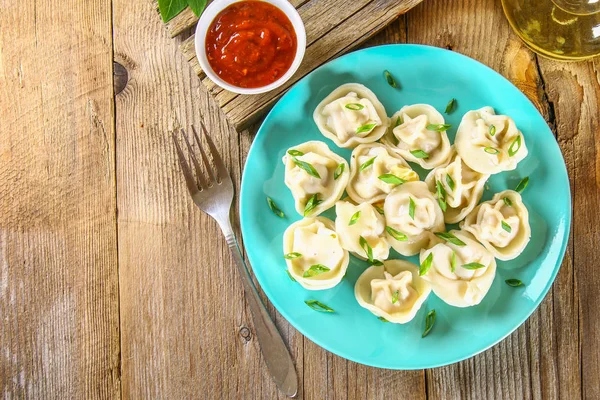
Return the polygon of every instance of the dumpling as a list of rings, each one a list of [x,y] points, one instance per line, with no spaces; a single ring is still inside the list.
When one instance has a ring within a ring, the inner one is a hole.
[[[390,244],[396,251],[405,256],[417,255],[420,249],[428,243],[432,232],[445,231],[444,217],[440,206],[423,181],[405,183],[395,188],[387,197],[384,204],[384,213],[387,225],[386,232]]]
[[[382,141],[396,151],[406,160],[417,163],[425,169],[431,169],[446,163],[451,155],[451,146],[446,131],[450,126],[445,124],[444,117],[432,106],[425,104],[416,104],[403,107],[391,117],[391,130]]]
[[[406,181],[415,181],[419,180],[419,176],[412,170],[403,158],[396,154],[389,151],[386,146],[376,143],[358,145],[353,151],[350,162],[351,168],[349,183],[346,189],[350,198],[357,203],[367,202],[372,203],[382,201],[393,188],[399,184]]]
[[[343,248],[363,259],[380,260],[386,260],[389,255],[389,249],[390,245],[387,241],[385,233],[385,220],[383,216],[379,214],[371,204],[367,203],[363,203],[356,206],[349,202],[345,201],[338,201],[336,204],[336,215],[335,226]]]
[[[355,296],[359,304],[378,317],[382,317],[390,322],[403,324],[412,320],[431,291],[430,284],[420,277],[418,267],[408,261],[398,260],[385,261],[383,266],[373,266],[365,270],[358,279],[355,286]]]
[[[349,261],[349,253],[342,248],[339,236],[335,231],[334,222],[324,217],[305,218],[290,225],[284,233],[283,248],[289,274],[305,288],[311,290],[321,290],[333,287],[341,281],[346,272]]]
[[[289,149],[283,158],[285,166],[285,184],[291,191],[294,198],[296,211],[302,216],[316,216],[333,206],[342,196],[349,179],[349,167],[347,162],[341,157],[331,151],[325,143],[318,141],[309,141]]]
[[[529,222],[529,213],[523,202],[520,194],[511,190],[506,190],[495,195],[492,200],[483,203],[478,206],[468,215],[461,225],[462,229],[474,235],[481,244],[500,260],[511,260],[520,255],[529,242],[531,235],[531,230]]]
[[[474,171],[463,162],[460,156],[453,152],[450,162],[446,165],[438,167],[431,171],[424,180],[431,192],[438,194],[438,182],[440,186],[439,191],[446,208],[442,207],[444,214],[445,222],[449,224],[457,223],[464,219],[469,212],[476,206],[482,196],[485,184],[490,176]]]
[[[505,115],[496,115],[494,109],[490,106],[467,112],[463,117],[457,131],[455,142],[456,150],[463,160],[471,169],[484,174],[494,174],[504,171],[514,170],[519,162],[527,156],[528,152],[523,135],[517,128],[513,120]]]
[[[467,307],[479,304],[488,292],[493,282],[496,271],[496,261],[492,254],[468,233],[454,230],[449,232],[451,236],[449,241],[438,239],[433,240],[429,249],[422,249],[420,253],[421,270],[427,265],[431,265],[425,274],[422,277],[431,284],[433,292],[446,303],[456,307]]]
[[[338,147],[352,148],[361,143],[369,143],[374,142],[381,138],[386,132],[389,122],[385,109],[372,91],[363,85],[356,83],[349,83],[340,86],[319,103],[314,112],[313,117],[318,128],[323,135],[332,140]]]

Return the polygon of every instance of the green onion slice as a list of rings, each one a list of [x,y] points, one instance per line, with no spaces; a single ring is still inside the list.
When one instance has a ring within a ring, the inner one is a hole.
[[[389,174],[384,174],[379,176],[378,179],[379,179],[386,183],[393,185],[400,185],[406,182],[402,179],[392,174],[387,173]]]
[[[412,197],[409,196],[409,216],[414,220],[415,211],[416,205]]]
[[[362,104],[358,103],[348,103],[350,104],[346,104],[345,107],[346,108],[350,110],[356,111],[364,109],[364,107]]]
[[[291,149],[287,151],[288,154],[293,157],[296,157],[304,155],[304,153],[298,150],[292,149]]]
[[[359,167],[359,171],[362,171],[367,168],[373,164],[376,158],[376,156],[368,160]]]
[[[445,240],[448,242],[458,246],[465,246],[466,244],[461,240],[451,233],[447,232],[436,232],[435,235],[441,239]]]
[[[489,154],[495,155],[500,153],[501,152],[497,149],[493,147],[486,146],[485,148],[484,146],[484,151]]]
[[[442,132],[447,130],[452,127],[451,126],[450,124],[428,124],[426,127],[427,130]]]
[[[341,176],[345,169],[345,163],[340,163],[334,172],[334,180],[336,180]]]
[[[283,218],[285,217],[284,213],[280,210],[273,200],[269,197],[267,197],[268,206],[275,215],[281,218]]]
[[[522,193],[524,189],[528,186],[529,181],[529,177],[524,177],[519,183],[515,189],[516,192],[521,193]]]
[[[422,276],[426,274],[430,268],[432,264],[433,258],[433,253],[429,253],[429,254],[426,258],[420,265],[419,271],[419,275]]]
[[[429,154],[426,152],[422,150],[418,149],[419,150],[411,150],[410,153],[415,157],[419,159],[429,158]]]
[[[356,224],[361,215],[361,211],[358,211],[352,215],[348,225],[350,226]]]
[[[425,325],[426,323],[425,329],[422,335],[422,339],[423,338],[428,335],[432,328],[435,322],[436,318],[436,313],[435,309],[428,312],[428,313],[425,320]]]
[[[503,230],[504,230],[509,233],[513,230],[512,229],[510,225],[504,221],[501,222],[501,223]]]
[[[387,82],[391,87],[395,88],[399,87],[398,86],[395,80],[389,71],[385,70],[384,71],[384,76]]]
[[[478,269],[485,268],[485,265],[475,262],[471,262],[473,263],[463,264],[462,267],[469,270],[474,270]]]
[[[320,175],[313,165],[307,162],[297,159],[299,158],[293,157],[294,162],[298,167],[302,169],[310,175],[316,178],[321,179]]]
[[[302,254],[297,252],[292,252],[284,255],[284,258],[287,260],[291,260],[302,257]]]
[[[446,174],[446,181],[450,190],[454,190],[455,188],[455,183],[450,174]]]
[[[319,199],[318,198],[319,193],[315,193],[311,197],[306,204],[304,212],[304,216],[306,216],[311,212],[313,211],[315,207],[316,207],[324,201]]]
[[[330,268],[329,268],[322,264],[314,264],[316,265],[312,265],[309,269],[304,272],[303,277],[307,278],[315,276],[330,271]]]
[[[496,132],[496,128],[495,125],[491,124],[489,128],[489,132],[490,136],[494,136]]]
[[[445,113],[448,114],[450,114],[452,111],[456,103],[456,99],[454,98],[452,98],[447,104],[445,109]]]
[[[521,280],[513,278],[505,280],[505,283],[510,286],[513,287],[525,286],[525,285]]]
[[[378,123],[370,123],[361,126],[356,129],[356,133],[358,134],[362,133],[369,132],[378,125],[376,124]]]
[[[401,241],[405,241],[408,239],[407,235],[389,226],[386,226],[386,232],[396,240]]]
[[[374,262],[373,257],[372,249],[371,247],[363,236],[359,236],[359,243],[361,247],[365,252],[370,263]]]
[[[514,156],[519,150],[522,142],[521,135],[518,135],[516,139],[512,142],[510,146],[509,145],[508,153],[510,157]]]
[[[335,311],[333,309],[320,302],[316,300],[305,300],[305,304],[306,304],[311,308],[314,310],[318,311],[323,312],[333,313]]]

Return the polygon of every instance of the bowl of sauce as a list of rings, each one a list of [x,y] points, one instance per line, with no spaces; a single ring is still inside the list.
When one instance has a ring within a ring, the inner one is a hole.
[[[284,84],[297,70],[302,60],[306,45],[306,36],[304,26],[298,13],[288,0],[215,0],[203,12],[196,28],[195,43],[197,57],[201,67],[208,77],[219,86],[229,91],[241,94],[255,94],[267,92]]]

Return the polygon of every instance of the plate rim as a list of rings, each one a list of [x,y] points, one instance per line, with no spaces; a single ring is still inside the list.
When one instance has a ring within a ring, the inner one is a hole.
[[[441,367],[454,364],[473,357],[486,351],[498,344],[524,324],[537,309],[547,295],[555,281],[565,256],[567,246],[570,240],[572,220],[572,193],[568,171],[562,150],[556,141],[562,163],[561,166],[563,170],[568,190],[568,207],[565,222],[565,234],[561,244],[557,261],[547,282],[533,306],[530,312],[523,316],[515,326],[509,329],[505,334],[476,351],[461,357],[456,357],[448,361],[432,363],[423,363],[409,367],[402,367],[360,360],[356,357],[333,350],[311,335],[307,334],[303,328],[291,321],[288,313],[272,298],[271,290],[265,288],[259,274],[255,274],[253,264],[259,261],[254,259],[250,252],[246,251],[251,270],[265,295],[275,308],[287,322],[305,337],[323,349],[345,359],[364,365],[377,368],[396,370],[417,370]],[[450,53],[466,62],[474,63],[491,73],[520,92],[546,124],[551,133],[554,133],[536,106],[520,89],[504,76],[490,67],[477,60],[458,52],[430,45],[397,43],[374,46],[352,51],[328,61],[306,75],[296,82],[277,100],[263,120],[253,140],[245,160],[241,179],[238,209],[239,213],[241,233],[243,239],[248,228],[244,222],[246,214],[243,207],[245,188],[249,185],[246,171],[247,164],[251,157],[257,139],[265,129],[265,123],[271,116],[279,103],[287,96],[301,83],[311,76],[333,63],[348,57],[356,53],[367,52],[376,49],[387,48],[392,49],[416,48],[435,52]]]

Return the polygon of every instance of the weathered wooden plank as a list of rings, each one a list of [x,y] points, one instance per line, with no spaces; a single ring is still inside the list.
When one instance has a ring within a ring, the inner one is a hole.
[[[120,363],[115,188],[112,69],[111,0],[99,0],[92,2],[39,0],[35,2],[0,2],[0,31],[0,364],[0,398],[118,398],[120,394]]]

